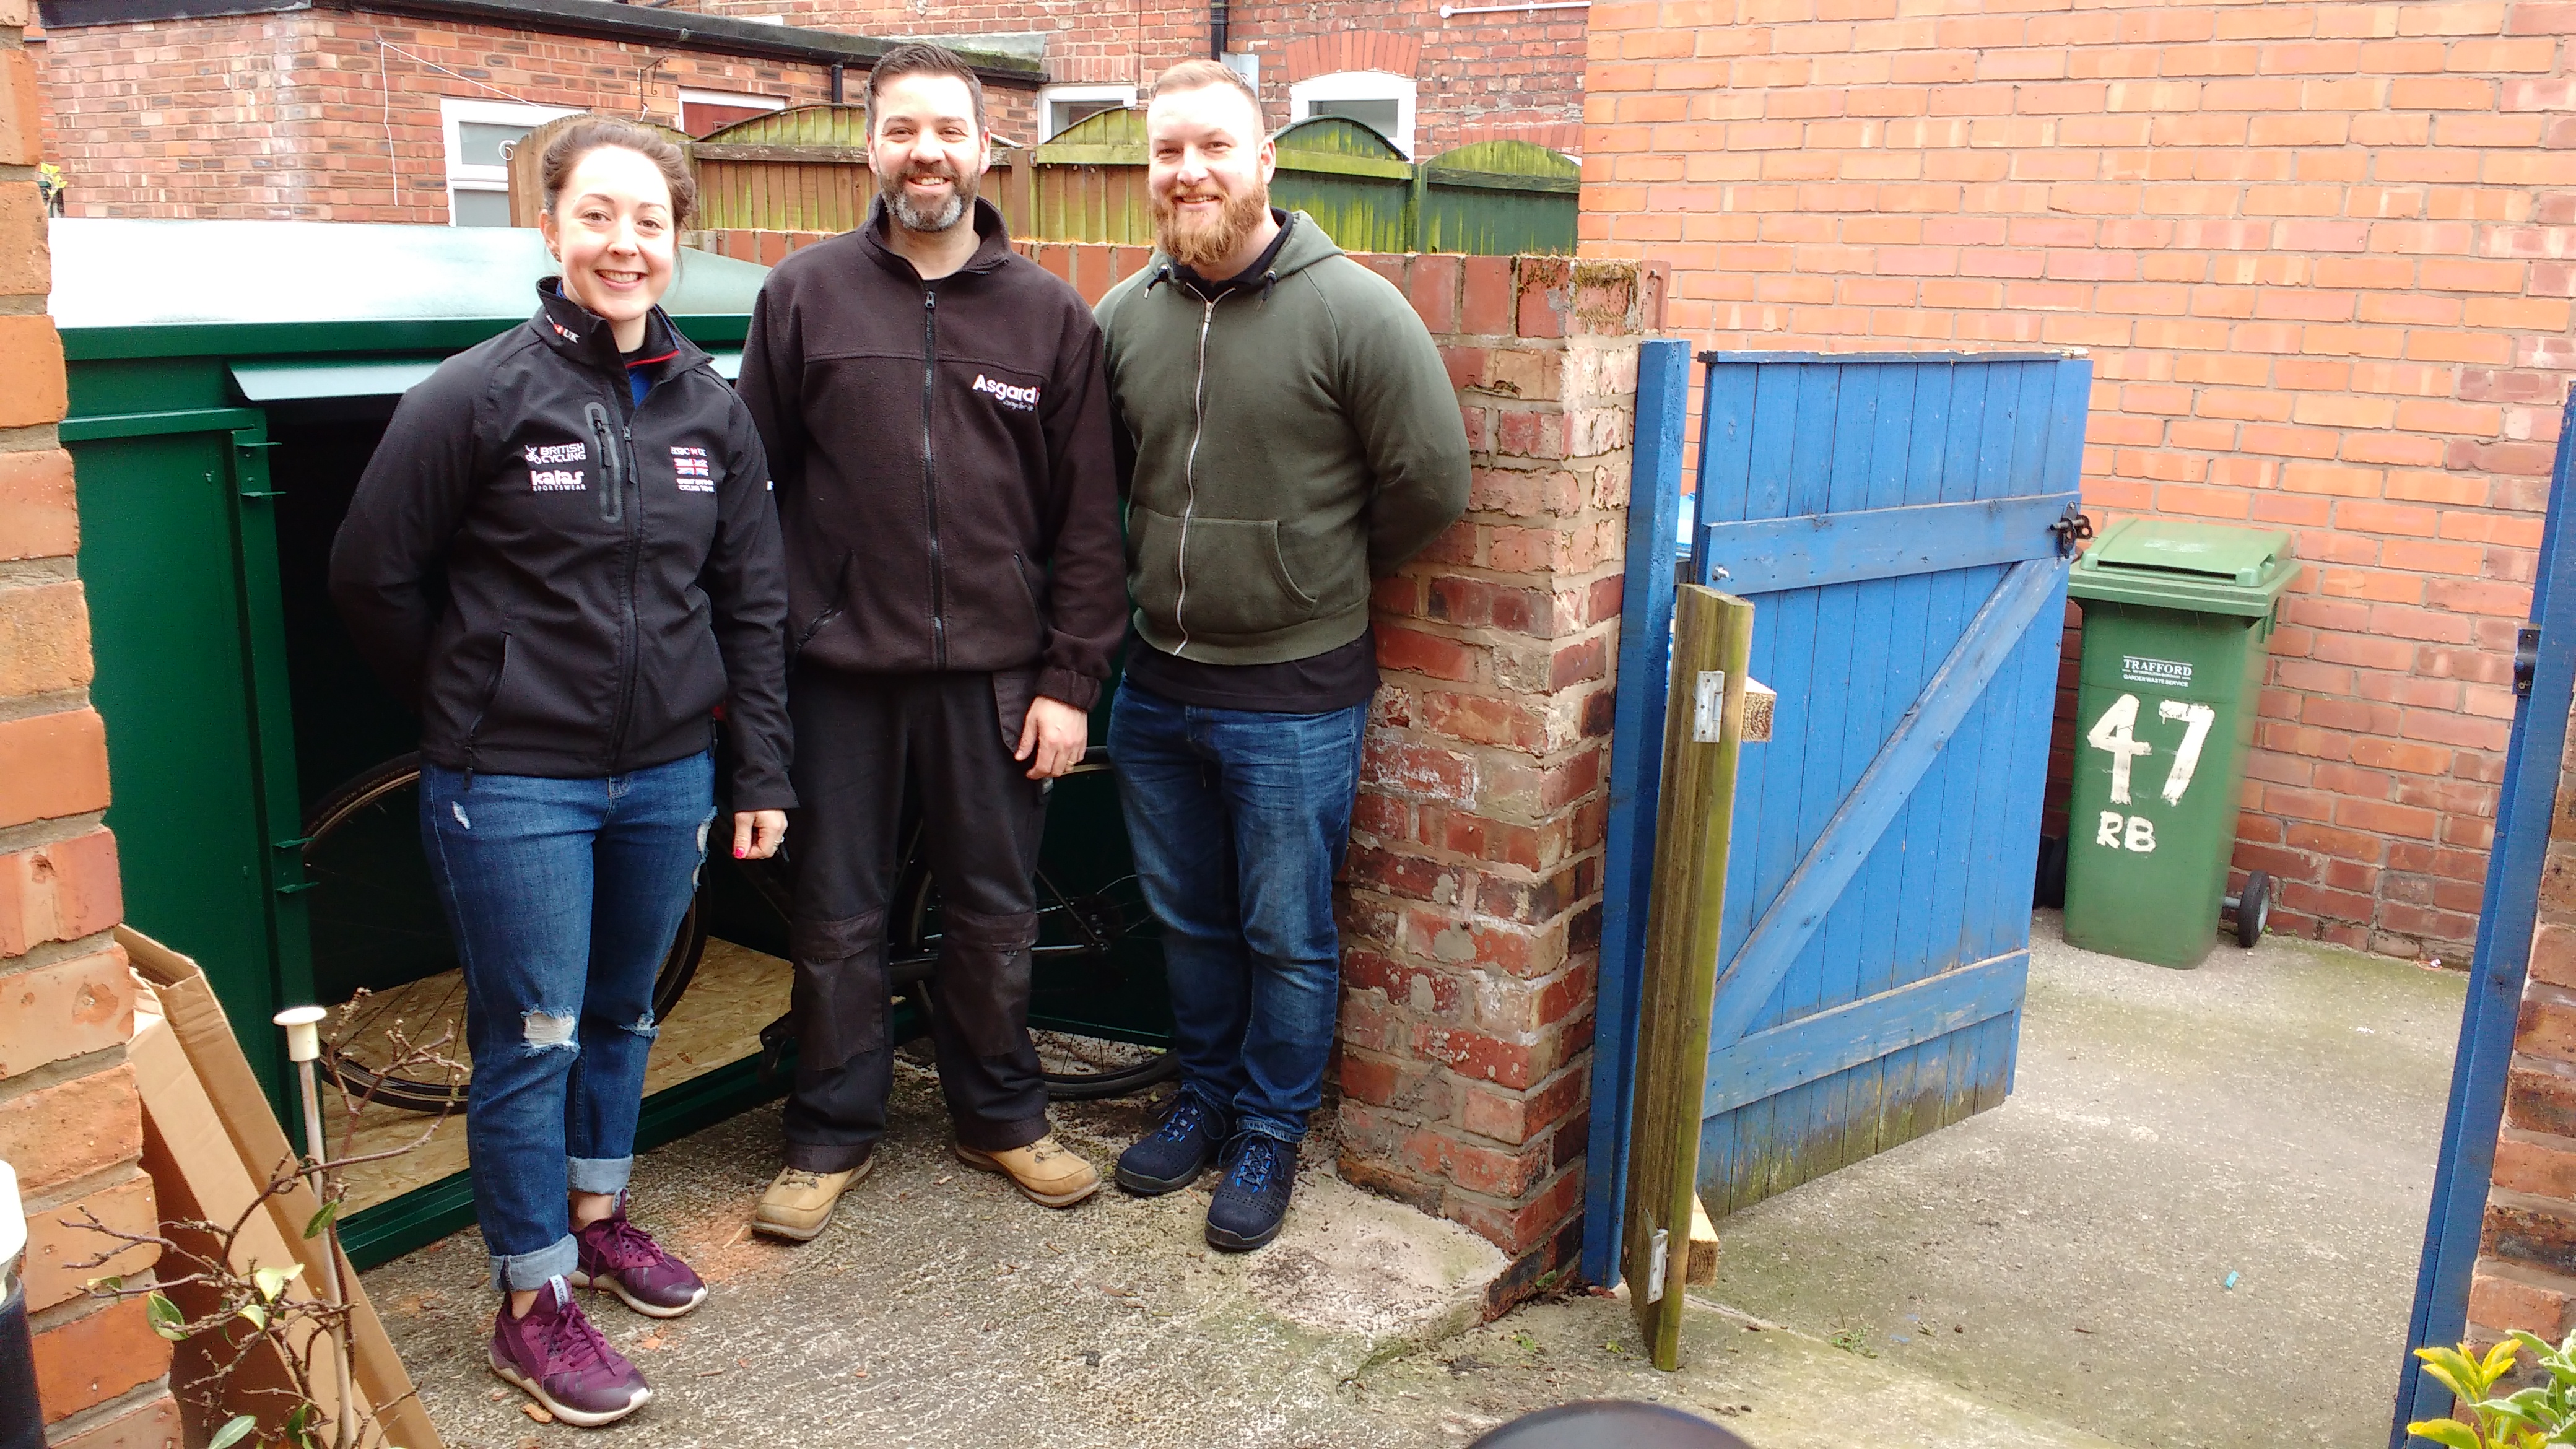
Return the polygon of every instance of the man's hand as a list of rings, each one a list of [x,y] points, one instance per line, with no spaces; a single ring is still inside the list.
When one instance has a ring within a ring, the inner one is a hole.
[[[738,859],[767,859],[774,855],[782,842],[787,828],[787,816],[783,810],[766,810],[737,812],[734,818],[733,856]]]
[[[1079,762],[1087,746],[1088,720],[1086,712],[1047,696],[1035,696],[1028,710],[1021,737],[1014,755],[1014,760],[1032,760],[1026,778],[1042,780],[1060,777]]]

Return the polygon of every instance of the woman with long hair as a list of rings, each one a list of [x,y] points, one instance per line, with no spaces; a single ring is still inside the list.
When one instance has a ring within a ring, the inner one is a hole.
[[[404,397],[359,486],[332,553],[332,592],[361,650],[422,719],[421,835],[466,981],[471,1078],[466,1126],[477,1215],[502,1303],[492,1330],[491,1367],[564,1422],[589,1427],[625,1417],[651,1397],[643,1378],[587,1320],[569,1288],[602,1287],[646,1315],[676,1317],[705,1299],[705,1284],[626,1216],[626,1196],[653,1022],[653,978],[686,911],[716,818],[713,737],[720,710],[733,744],[730,847],[740,859],[771,856],[786,830],[790,731],[783,701],[786,591],[766,460],[744,405],[657,305],[672,279],[695,188],[676,147],[640,127],[588,117],[557,133],[542,158],[544,240],[562,272],[541,282],[532,320],[452,358]]]

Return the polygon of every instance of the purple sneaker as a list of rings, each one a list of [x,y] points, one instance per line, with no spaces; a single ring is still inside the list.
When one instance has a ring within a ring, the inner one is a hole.
[[[685,1263],[659,1247],[652,1237],[630,1223],[622,1195],[611,1215],[575,1232],[580,1257],[570,1280],[578,1286],[608,1288],[636,1312],[658,1318],[672,1318],[686,1313],[703,1302],[709,1289]]]
[[[498,1314],[489,1352],[493,1373],[531,1396],[558,1420],[579,1427],[596,1427],[624,1418],[649,1401],[653,1394],[640,1372],[587,1321],[561,1278],[550,1280],[525,1317],[512,1318],[506,1297]]]

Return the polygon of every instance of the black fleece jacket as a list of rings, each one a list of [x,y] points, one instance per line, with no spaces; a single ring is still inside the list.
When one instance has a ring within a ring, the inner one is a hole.
[[[532,321],[454,356],[403,397],[361,480],[331,552],[331,592],[361,652],[423,721],[422,754],[449,769],[558,778],[597,778],[669,762],[710,748],[716,707],[724,705],[737,757],[730,802],[734,810],[792,808],[790,730],[784,704],[785,583],[768,470],[751,416],[698,349],[657,309],[647,321],[649,392],[637,404],[608,323],[556,293],[548,278]]]
[[[973,218],[981,244],[961,271],[929,282],[884,242],[882,202],[861,229],[796,251],[769,274],[755,307],[739,384],[775,469],[790,591],[789,645],[800,663],[859,673],[1034,670],[1036,692],[1087,710],[1097,698],[1124,628],[1126,603],[1102,336],[1074,289],[1012,251],[999,211],[979,199]]]

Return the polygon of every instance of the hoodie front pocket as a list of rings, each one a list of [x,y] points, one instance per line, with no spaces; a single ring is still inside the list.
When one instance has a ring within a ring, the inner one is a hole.
[[[1318,600],[1301,588],[1288,569],[1281,552],[1278,523],[1269,519],[1216,519],[1196,517],[1188,521],[1178,545],[1176,604],[1181,630],[1203,636],[1243,636],[1264,634],[1303,623],[1312,617]]]

